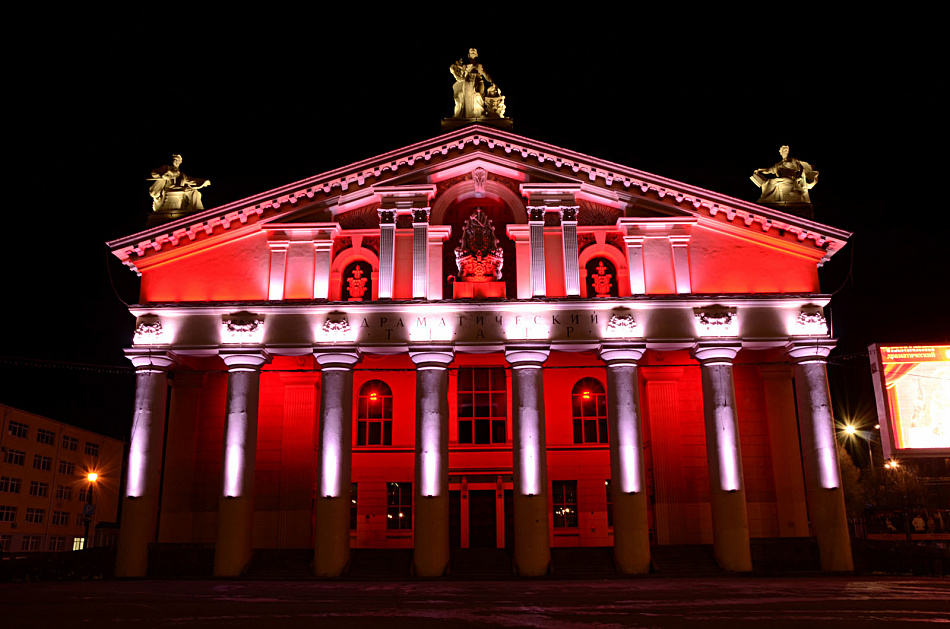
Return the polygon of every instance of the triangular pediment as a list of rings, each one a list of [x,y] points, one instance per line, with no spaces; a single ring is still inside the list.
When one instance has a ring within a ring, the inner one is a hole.
[[[829,226],[687,184],[499,130],[476,124],[418,143],[171,222],[107,243],[118,257],[134,269],[137,260],[155,255],[170,255],[179,248],[234,238],[247,230],[258,230],[267,224],[305,224],[335,222],[351,211],[365,211],[380,200],[373,187],[421,184],[436,184],[436,197],[460,181],[470,179],[478,168],[487,172],[490,180],[510,190],[509,198],[521,198],[517,187],[523,183],[571,184],[579,187],[577,202],[604,222],[612,213],[620,217],[692,217],[711,227],[740,237],[784,241],[791,245],[817,249],[825,259],[843,246],[851,234]]]

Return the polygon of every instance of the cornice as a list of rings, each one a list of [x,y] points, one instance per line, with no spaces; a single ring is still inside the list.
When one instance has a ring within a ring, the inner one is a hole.
[[[208,236],[228,230],[236,223],[243,226],[262,218],[274,216],[304,199],[312,199],[318,194],[328,195],[347,193],[351,186],[362,188],[370,178],[378,185],[399,175],[401,171],[429,162],[436,156],[461,158],[464,152],[476,147],[500,157],[520,154],[522,168],[550,167],[570,179],[580,181],[585,178],[593,184],[610,188],[619,195],[631,197],[636,189],[643,195],[652,193],[662,200],[669,200],[680,210],[699,217],[716,219],[721,215],[731,224],[737,218],[748,228],[756,228],[766,233],[773,229],[792,234],[801,242],[810,241],[825,252],[822,260],[828,259],[846,243],[851,233],[803,218],[670,179],[500,130],[474,124],[448,133],[193,215],[141,232],[107,242],[112,252],[135,271],[135,261],[151,252],[193,241],[202,233]],[[622,188],[611,188],[618,183]]]

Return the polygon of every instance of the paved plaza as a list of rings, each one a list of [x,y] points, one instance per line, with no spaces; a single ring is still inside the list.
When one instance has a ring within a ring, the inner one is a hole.
[[[773,628],[811,626],[840,627],[902,626],[921,623],[950,624],[950,578],[743,578],[726,576],[706,579],[645,578],[602,581],[527,580],[471,583],[438,581],[382,582],[150,580],[59,582],[0,584],[0,603],[5,627],[137,627],[344,627],[361,629],[371,627],[532,627],[555,629],[632,627]]]

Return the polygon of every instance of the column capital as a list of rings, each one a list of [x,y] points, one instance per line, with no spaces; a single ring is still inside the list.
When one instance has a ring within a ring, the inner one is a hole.
[[[640,343],[633,344],[627,343],[603,343],[599,349],[599,357],[606,363],[608,367],[619,366],[636,366],[646,350],[646,343]]]
[[[413,347],[409,352],[410,357],[414,364],[419,368],[432,368],[445,369],[454,359],[455,352],[454,347],[448,346],[426,346],[422,347]]]
[[[508,345],[505,349],[505,355],[506,359],[513,368],[540,368],[549,356],[550,350],[550,346],[546,345]]]
[[[798,364],[815,362],[826,363],[830,351],[836,346],[836,340],[832,339],[823,339],[819,341],[812,341],[790,342],[785,348],[786,353]]]
[[[429,223],[431,208],[427,207],[423,208],[416,208],[412,209],[412,220],[413,226],[427,226]]]
[[[722,365],[731,365],[737,353],[742,347],[741,343],[712,343],[702,342],[696,344],[692,350],[692,354],[703,366]]]
[[[236,349],[231,350],[219,350],[219,355],[228,367],[229,371],[258,371],[265,364],[270,361],[271,357],[267,352],[255,349],[244,350]]]
[[[124,350],[126,358],[135,366],[137,371],[146,372],[158,372],[167,371],[175,362],[173,355],[169,352],[146,349],[128,348]]]
[[[321,367],[321,370],[351,370],[355,364],[360,360],[360,354],[359,349],[355,347],[342,347],[340,348],[334,348],[333,351],[321,351],[315,348],[314,355],[316,360]]]

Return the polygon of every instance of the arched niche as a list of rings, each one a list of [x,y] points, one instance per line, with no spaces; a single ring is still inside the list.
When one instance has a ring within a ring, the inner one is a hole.
[[[346,280],[344,276],[345,271],[355,262],[365,262],[371,269],[369,281],[372,293],[371,300],[378,300],[378,287],[379,259],[375,252],[362,245],[363,235],[351,235],[352,246],[346,248],[335,255],[331,263],[329,293],[329,301],[348,301],[349,296],[344,287]],[[363,301],[369,301],[371,296],[365,295]]]
[[[601,229],[592,232],[588,231],[580,232],[585,235],[593,235],[594,242],[584,247],[578,258],[578,265],[580,274],[581,296],[591,298],[595,296],[587,291],[589,282],[587,266],[594,258],[603,258],[609,261],[614,267],[616,271],[614,279],[620,297],[630,296],[630,288],[629,269],[625,252],[621,252],[617,247],[606,243],[608,231]]]
[[[430,213],[430,225],[451,225],[452,231],[443,248],[443,295],[449,296],[453,294],[452,285],[447,278],[458,274],[454,250],[459,246],[465,221],[480,207],[491,219],[495,234],[504,252],[504,264],[502,268],[502,277],[505,283],[507,297],[517,296],[515,248],[514,242],[507,237],[506,228],[508,224],[527,223],[527,212],[523,201],[509,189],[497,182],[486,181],[483,192],[477,193],[472,180],[465,180],[453,186],[439,196]]]

